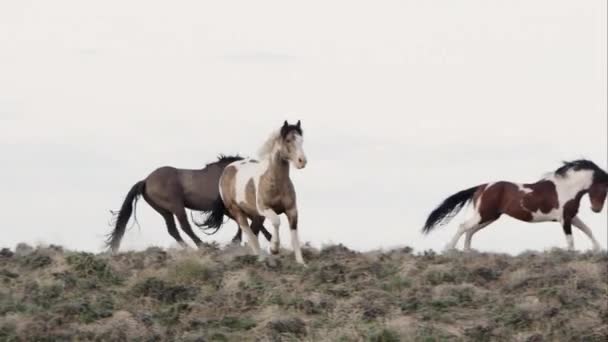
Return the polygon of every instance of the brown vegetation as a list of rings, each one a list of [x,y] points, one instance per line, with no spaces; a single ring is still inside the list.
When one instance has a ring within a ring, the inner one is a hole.
[[[528,252],[517,256],[481,253],[438,255],[432,252],[414,253],[409,248],[380,252],[359,253],[338,245],[319,250],[304,248],[308,269],[298,266],[289,252],[283,251],[274,268],[261,264],[242,247],[227,247],[223,249],[210,245],[203,251],[165,250],[150,247],[147,251],[123,253],[115,256],[70,252],[54,246],[34,249],[22,245],[13,252],[6,248],[0,252],[0,340],[7,341],[380,341],[608,341],[608,258],[607,254],[582,254],[556,250],[539,253]]]

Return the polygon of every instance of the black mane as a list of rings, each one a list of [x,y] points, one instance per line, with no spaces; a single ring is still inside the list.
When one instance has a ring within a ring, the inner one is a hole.
[[[569,170],[579,171],[580,170],[589,170],[594,172],[594,182],[608,183],[608,173],[607,173],[593,162],[589,160],[583,159],[571,161],[564,161],[562,166],[555,171],[555,174],[561,176],[565,176]]]
[[[245,158],[239,155],[229,156],[223,154],[219,154],[217,158],[218,158],[218,163],[224,163],[224,162],[228,163],[232,163],[232,162],[245,159]]]
[[[209,165],[218,164],[222,164],[227,165],[233,162],[245,159],[245,158],[237,154],[237,155],[230,156],[222,154],[218,154],[217,161],[210,163],[209,163],[205,166],[208,167]]]

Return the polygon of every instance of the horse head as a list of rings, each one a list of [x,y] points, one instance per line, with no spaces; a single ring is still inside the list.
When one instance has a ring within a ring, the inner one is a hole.
[[[290,162],[298,169],[303,169],[307,163],[307,159],[303,149],[303,133],[300,120],[296,125],[290,125],[286,120],[280,130],[279,145],[279,152],[283,160]]]
[[[589,196],[592,210],[597,213],[601,212],[605,203],[608,192],[608,173],[600,169],[595,171],[594,180],[589,190]]]

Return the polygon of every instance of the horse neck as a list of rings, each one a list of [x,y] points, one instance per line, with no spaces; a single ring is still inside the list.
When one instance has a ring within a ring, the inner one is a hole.
[[[274,180],[278,181],[282,181],[288,179],[289,179],[289,175],[290,171],[289,162],[285,161],[284,159],[280,157],[278,150],[276,150],[269,156],[268,163],[269,176]]]
[[[573,192],[587,191],[593,183],[593,172],[588,170],[581,170],[568,173],[565,177],[556,176],[554,179],[557,188],[561,188],[565,190],[569,190]]]

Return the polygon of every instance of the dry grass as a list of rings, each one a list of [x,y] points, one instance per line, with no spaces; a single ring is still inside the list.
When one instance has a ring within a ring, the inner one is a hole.
[[[480,253],[439,255],[429,252],[414,254],[410,248],[382,252],[358,253],[341,246],[330,246],[319,251],[309,248],[304,251],[310,266],[305,269],[295,264],[291,254],[283,253],[274,269],[259,263],[242,247],[220,249],[211,245],[204,251],[166,250],[151,248],[143,252],[129,252],[114,256],[69,252],[57,247],[33,248],[21,245],[15,253],[6,249],[0,252],[0,341],[368,341],[608,341],[608,258],[607,254],[580,254],[556,250],[540,253],[526,253],[516,256]]]

